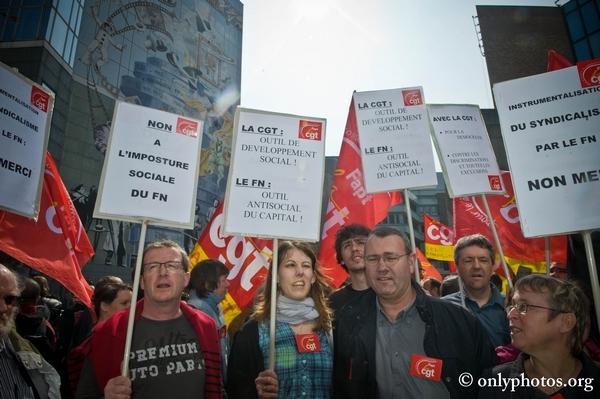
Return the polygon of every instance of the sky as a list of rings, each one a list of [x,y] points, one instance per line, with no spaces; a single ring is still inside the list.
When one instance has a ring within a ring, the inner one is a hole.
[[[476,14],[475,5],[519,5],[554,6],[554,0],[491,1],[487,0],[242,0],[244,11],[242,54],[242,76],[240,105],[244,107],[327,119],[326,138],[326,156],[338,156],[353,91],[365,91],[422,86],[426,103],[445,103],[476,104],[483,108],[493,108],[493,101],[484,57],[480,53],[473,18]]]

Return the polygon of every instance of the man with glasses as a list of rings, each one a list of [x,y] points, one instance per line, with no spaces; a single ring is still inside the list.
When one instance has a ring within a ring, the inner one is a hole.
[[[445,301],[428,296],[413,279],[416,261],[416,257],[407,238],[398,230],[388,227],[377,227],[369,236],[365,246],[365,260],[366,278],[371,289],[337,315],[337,324],[334,330],[334,360],[333,393],[336,398],[394,398],[398,397],[475,398],[478,392],[477,384],[461,385],[460,374],[469,373],[476,382],[484,369],[493,365],[494,352],[485,332],[478,321],[468,312]]]
[[[91,342],[91,352],[83,368],[77,391],[77,398],[158,398],[172,397],[183,398],[222,398],[220,347],[215,323],[209,316],[191,307],[181,300],[182,293],[189,281],[189,260],[184,250],[175,242],[164,240],[149,244],[143,252],[141,287],[144,291],[144,299],[138,302],[129,360],[129,377],[120,376],[129,310],[120,311],[94,329]]]
[[[507,307],[512,343],[521,352],[515,361],[497,366],[485,373],[485,377],[498,380],[499,374],[506,381],[523,381],[516,386],[509,385],[505,390],[499,387],[488,387],[480,393],[483,398],[566,398],[597,397],[600,386],[600,367],[589,358],[583,350],[583,339],[585,330],[589,327],[589,302],[582,290],[573,283],[542,275],[530,275],[517,280],[511,306]]]
[[[482,234],[476,234],[460,238],[455,245],[454,258],[462,284],[462,290],[442,298],[463,307],[464,307],[474,315],[481,323],[487,332],[491,342],[495,348],[510,343],[510,335],[508,327],[508,321],[504,310],[505,301],[504,297],[490,280],[493,273],[495,257],[493,246]]]
[[[359,224],[352,224],[342,228],[337,232],[335,243],[336,258],[339,263],[349,275],[350,283],[339,289],[330,296],[330,304],[332,309],[337,312],[343,307],[357,297],[365,293],[368,288],[365,275],[364,256],[364,247],[370,231],[367,227]]]
[[[4,265],[0,264],[0,399],[60,398],[60,378],[58,374],[30,343],[16,332],[15,325],[15,319],[18,312],[19,295],[21,290],[16,275]]]

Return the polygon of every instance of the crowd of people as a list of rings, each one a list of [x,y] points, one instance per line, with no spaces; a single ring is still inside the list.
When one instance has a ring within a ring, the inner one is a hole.
[[[143,250],[139,301],[132,300],[132,288],[113,276],[104,277],[94,284],[93,309],[82,307],[65,309],[59,300],[51,297],[45,277],[26,278],[0,264],[0,398],[405,398],[564,398],[597,397],[600,374],[597,344],[590,319],[591,304],[579,285],[569,280],[565,265],[552,264],[551,275],[534,274],[520,278],[505,298],[494,279],[497,259],[493,246],[482,234],[463,237],[455,244],[454,259],[458,271],[441,281],[429,279],[417,283],[418,261],[408,239],[397,229],[381,226],[371,230],[355,223],[339,230],[334,244],[338,262],[348,273],[348,283],[335,291],[318,262],[313,246],[304,242],[280,241],[275,276],[269,275],[240,331],[228,331],[220,304],[229,289],[227,265],[210,258],[192,266],[186,253],[177,243],[165,240],[152,243]],[[135,323],[129,343],[126,334],[130,306],[135,306]],[[276,303],[272,303],[271,290],[275,290]],[[271,314],[277,315],[272,325]]]

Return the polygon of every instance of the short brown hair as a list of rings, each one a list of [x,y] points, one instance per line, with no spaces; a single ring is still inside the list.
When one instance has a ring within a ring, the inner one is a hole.
[[[214,259],[204,259],[197,264],[192,270],[190,276],[190,280],[188,288],[193,288],[198,296],[199,297],[206,297],[218,287],[219,278],[224,275],[226,276],[230,273],[225,265],[221,261]]]
[[[492,245],[484,235],[480,234],[475,234],[462,237],[456,242],[454,249],[454,261],[457,266],[461,251],[468,247],[475,246],[482,248],[488,251],[492,264],[495,260],[495,254],[494,249]]]
[[[575,357],[583,350],[583,337],[586,326],[589,322],[589,311],[590,307],[588,299],[582,290],[578,286],[571,282],[540,274],[532,274],[521,278],[515,283],[514,291],[528,291],[547,295],[549,307],[557,310],[550,312],[548,320],[552,320],[561,313],[574,313],[576,320],[576,324],[572,331],[570,340],[571,352]]]
[[[176,250],[180,253],[181,257],[182,267],[183,265],[183,271],[187,273],[189,270],[190,263],[189,258],[187,254],[183,248],[177,243],[171,240],[166,240],[162,240],[156,241],[147,245],[144,250],[142,260],[142,265],[144,264],[144,260],[146,255],[150,250],[164,248],[172,248]],[[143,274],[144,269],[142,266],[141,271]]]

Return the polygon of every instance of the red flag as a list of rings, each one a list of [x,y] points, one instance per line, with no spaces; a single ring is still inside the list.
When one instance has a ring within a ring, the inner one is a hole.
[[[400,192],[369,194],[365,192],[361,163],[359,141],[353,100],[350,105],[342,146],[333,179],[331,193],[323,226],[319,256],[319,261],[325,274],[332,278],[334,287],[339,287],[346,278],[347,274],[343,268],[337,264],[334,245],[336,232],[346,224],[357,223],[372,228],[386,217],[391,207],[402,202],[402,198]]]
[[[94,255],[94,251],[56,167],[51,155],[47,152],[39,218],[37,222],[15,214],[0,211],[0,249],[21,262],[51,277],[59,282],[70,291],[86,305],[91,308],[91,296],[93,291],[81,273],[81,267]]]
[[[429,215],[425,213],[423,215],[425,251],[427,258],[445,261],[453,261],[453,256],[454,232],[447,226],[443,224]]]
[[[416,248],[416,255],[422,270],[422,280],[429,279],[427,278],[432,278],[436,280],[441,283],[443,279],[440,273],[421,251],[419,248]]]
[[[553,49],[549,49],[547,55],[547,70],[548,72],[557,70],[569,67],[573,65],[569,60],[562,55]]]
[[[220,202],[210,220],[203,231],[190,255],[190,263],[193,267],[203,259],[217,259],[224,263],[229,270],[228,278],[230,285],[227,296],[221,303],[226,324],[228,324],[247,307],[251,304],[258,289],[266,278],[269,264],[273,253],[273,244],[272,240],[254,238],[235,235],[223,235],[221,231],[223,222],[223,203]]]
[[[502,195],[491,195],[487,196],[490,212],[494,221],[505,256],[509,264],[514,265],[524,264],[532,266],[533,272],[545,273],[545,243],[543,238],[537,238],[533,239],[524,237],[519,222],[519,215],[509,172],[503,171],[502,176],[506,194]],[[476,233],[484,234],[493,244],[494,240],[488,222],[484,206],[479,196],[473,196],[453,199],[454,213],[454,223],[456,238]],[[550,238],[551,252],[551,261],[566,262],[567,254],[567,236],[555,236]]]

